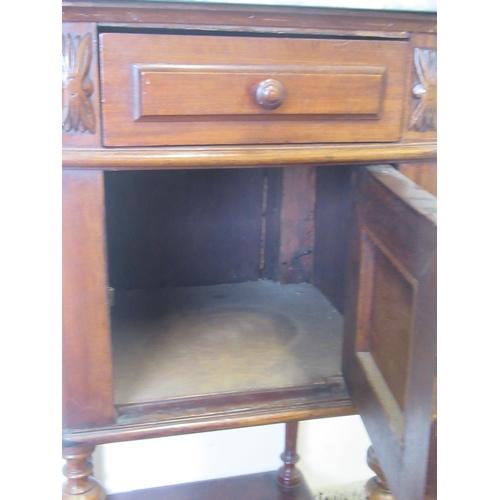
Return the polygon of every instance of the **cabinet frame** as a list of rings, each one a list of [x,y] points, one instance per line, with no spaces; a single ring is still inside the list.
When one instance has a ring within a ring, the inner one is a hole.
[[[78,45],[89,34],[87,52],[75,50],[72,57],[78,54],[82,80],[91,82],[78,90],[87,95],[79,109],[82,114],[90,111],[95,120],[93,127],[87,114],[65,131],[63,122],[63,209],[64,213],[63,292],[63,408],[65,413],[63,439],[67,445],[90,447],[105,443],[213,430],[352,414],[358,412],[341,382],[338,386],[336,398],[318,396],[298,403],[297,394],[283,394],[271,410],[267,403],[251,406],[242,412],[231,412],[235,402],[219,402],[219,412],[208,417],[188,415],[183,419],[150,419],[156,410],[150,406],[147,418],[132,420],[121,419],[113,404],[110,368],[109,319],[107,315],[107,288],[104,279],[106,271],[104,228],[103,171],[108,170],[273,167],[340,165],[395,164],[415,165],[421,162],[434,162],[437,155],[436,130],[407,130],[408,117],[414,107],[415,49],[423,45],[425,49],[436,50],[436,15],[431,13],[405,13],[324,9],[172,4],[150,4],[64,1],[63,6],[63,33]],[[151,30],[159,27],[166,30],[209,32],[219,31],[228,34],[256,33],[260,35],[282,33],[294,36],[349,36],[367,39],[410,40],[405,72],[407,76],[405,91],[407,96],[401,140],[386,144],[276,144],[268,145],[133,147],[106,148],[101,146],[101,116],[98,59],[98,33],[103,29]]]

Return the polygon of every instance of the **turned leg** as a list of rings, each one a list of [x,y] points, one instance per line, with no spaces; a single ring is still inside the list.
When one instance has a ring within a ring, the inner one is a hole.
[[[367,483],[365,487],[366,491],[366,498],[369,500],[395,500],[387,485],[385,477],[376,457],[373,446],[370,446],[367,453],[367,464],[376,474],[376,476],[372,477]]]
[[[96,447],[88,444],[74,443],[65,443],[63,446],[63,457],[66,461],[63,472],[67,479],[63,485],[62,500],[103,500],[107,497],[103,488],[99,482],[91,476],[92,472],[92,464],[91,455]]]
[[[302,480],[302,475],[295,465],[299,461],[299,456],[296,451],[296,447],[298,428],[298,422],[290,422],[286,424],[285,449],[281,455],[284,465],[278,470],[277,479],[279,485],[285,488],[293,488],[298,486]]]

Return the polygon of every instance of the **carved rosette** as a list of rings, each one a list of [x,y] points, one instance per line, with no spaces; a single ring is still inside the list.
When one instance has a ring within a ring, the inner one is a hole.
[[[415,69],[418,81],[412,90],[414,99],[416,103],[412,111],[410,118],[409,128],[420,131],[433,130],[437,130],[437,51],[433,49],[414,48],[414,61]]]
[[[95,116],[90,99],[94,89],[93,83],[88,76],[92,52],[91,34],[87,33],[83,36],[68,34],[62,36],[62,129],[67,132],[95,132],[96,123]]]

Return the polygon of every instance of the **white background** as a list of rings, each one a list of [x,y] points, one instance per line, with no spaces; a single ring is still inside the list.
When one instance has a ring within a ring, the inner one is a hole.
[[[209,479],[276,470],[283,464],[279,458],[284,446],[285,424],[263,426],[123,443],[100,446],[94,454],[95,475],[103,484],[109,493]],[[355,482],[368,480],[373,474],[366,464],[366,452],[370,442],[358,415],[303,422],[299,424],[298,452],[301,457],[298,465],[312,491],[319,492],[340,485],[348,485]]]
[[[438,368],[439,431],[438,438],[438,488],[442,499],[497,498],[498,452],[500,445],[497,404],[500,373],[498,354],[500,331],[499,311],[500,297],[500,166],[498,120],[500,109],[498,97],[498,28],[492,2],[441,2],[439,12],[440,85],[439,90],[439,181]],[[7,498],[60,498],[61,480],[61,187],[60,90],[60,5],[56,2],[10,2],[4,6],[0,48],[3,71],[1,81],[2,108],[0,207],[2,300],[0,365],[3,474],[3,496]],[[299,449],[305,463],[308,454],[302,441]],[[327,435],[339,435],[331,429]]]

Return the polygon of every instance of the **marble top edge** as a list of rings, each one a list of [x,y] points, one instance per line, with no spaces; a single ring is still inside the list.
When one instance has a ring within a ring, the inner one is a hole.
[[[437,0],[134,0],[140,3],[145,1],[150,2],[177,3],[189,3],[193,4],[200,3],[223,4],[229,5],[270,6],[309,7],[334,8],[378,10],[404,11],[409,12],[429,12],[433,13],[437,12]]]

